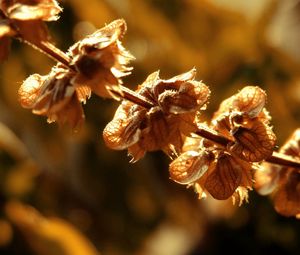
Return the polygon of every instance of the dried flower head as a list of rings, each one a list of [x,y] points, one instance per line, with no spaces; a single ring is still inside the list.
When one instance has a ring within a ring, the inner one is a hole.
[[[129,69],[125,66],[131,58],[128,52],[124,50],[119,40],[126,30],[126,25],[124,20],[116,20],[107,26],[99,30],[90,36],[76,43],[70,49],[67,57],[63,55],[64,59],[69,57],[69,64],[59,64],[53,67],[51,72],[45,76],[41,76],[37,74],[32,75],[27,79],[23,83],[19,90],[19,95],[20,101],[23,107],[32,109],[33,113],[47,116],[49,122],[56,121],[60,123],[68,122],[73,128],[83,121],[84,117],[81,102],[85,103],[87,98],[89,98],[92,92],[102,96],[109,96],[109,89],[113,88],[117,90],[118,86],[121,82],[120,77],[128,74]]]
[[[209,194],[216,199],[220,200],[224,200],[232,197],[234,202],[237,202],[241,205],[243,201],[248,199],[248,194],[247,190],[252,188],[252,172],[257,166],[242,160],[235,156],[230,154],[220,147],[212,147],[210,143],[206,143],[205,139],[200,139],[200,145],[199,143],[199,139],[196,139],[197,143],[194,144],[194,149],[189,137],[187,142],[188,146],[184,145],[188,150],[183,153],[170,164],[169,170],[171,179],[181,184],[186,184],[194,187],[200,198],[206,197]]]
[[[90,92],[89,88],[82,86],[75,87],[72,83],[72,74],[63,65],[58,65],[53,68],[49,75],[43,76],[36,74],[29,76],[23,83],[19,90],[19,97],[21,105],[26,108],[32,109],[33,113],[40,115],[44,115],[48,117],[48,122],[56,121],[61,124],[68,123],[74,128],[82,122],[84,118],[84,114],[82,109],[81,102],[85,103],[86,99],[90,96]]]
[[[68,53],[71,59],[70,65],[76,70],[76,74],[73,79],[73,82],[79,84],[84,84],[90,87],[94,93],[102,97],[110,97],[109,88],[113,86],[117,86],[122,83],[120,78],[129,74],[132,68],[126,66],[134,58],[122,45],[120,40],[126,32],[126,22],[122,19],[114,21],[100,30],[98,30],[91,35],[76,43],[70,48]]]
[[[194,186],[200,198],[205,197],[209,194],[216,199],[223,200],[232,197],[234,202],[239,202],[239,204],[248,199],[248,189],[252,189],[253,180],[252,175],[253,171],[259,168],[258,164],[254,163],[264,160],[272,154],[275,143],[275,136],[269,126],[269,122],[270,118],[264,107],[266,100],[266,95],[264,91],[257,87],[248,86],[244,88],[237,94],[223,101],[219,109],[214,115],[210,128],[218,135],[223,135],[226,139],[226,143],[218,143],[205,139],[193,139],[197,142],[191,142],[192,138],[188,139],[183,148],[185,152],[172,162],[169,169],[171,178],[178,183]],[[198,124],[202,129],[205,128],[203,124]]]
[[[263,195],[272,194],[275,210],[279,213],[285,216],[293,216],[300,217],[300,169],[291,167],[276,166],[265,163],[265,167],[260,171],[256,171],[255,178],[256,182],[255,186],[259,193]],[[279,151],[283,154],[294,158],[295,159],[300,160],[300,129],[297,129],[282,147]]]
[[[222,102],[219,109],[215,114],[213,118],[211,127],[232,141],[228,146],[228,150],[233,154],[246,161],[253,162],[259,162],[271,156],[276,142],[276,137],[272,130],[271,126],[269,124],[270,118],[266,109],[264,108],[266,100],[266,95],[264,91],[258,87],[251,86],[247,86],[238,93]]]
[[[124,100],[117,110],[113,119],[105,128],[103,134],[104,139],[108,147],[118,150],[128,148],[128,152],[132,157],[133,162],[138,160],[144,155],[146,151],[163,150],[170,155],[173,151],[180,152],[183,142],[183,137],[196,130],[196,127],[193,122],[197,114],[206,103],[209,97],[210,92],[208,88],[205,84],[194,80],[196,72],[194,68],[190,71],[167,80],[160,79],[158,72],[151,74],[143,84],[139,86],[137,93],[152,106],[147,108],[128,101]]]
[[[0,41],[8,37],[15,36],[30,43],[34,45],[39,45],[43,42],[49,41],[50,39],[47,28],[44,23],[44,21],[53,21],[58,19],[58,15],[62,10],[58,4],[55,0],[3,0],[0,4],[0,9],[1,13],[0,18],[2,24],[6,26],[0,25]],[[10,30],[10,33],[3,33],[4,30]]]

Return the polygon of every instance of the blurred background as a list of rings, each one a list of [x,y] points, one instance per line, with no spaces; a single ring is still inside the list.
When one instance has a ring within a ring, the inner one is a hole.
[[[47,123],[45,118],[33,114],[19,106],[17,92],[23,80],[32,73],[47,74],[55,62],[31,48],[15,41],[10,56],[0,67],[0,254],[83,255],[103,254],[108,255],[187,255],[210,254],[300,254],[300,222],[293,218],[285,218],[275,213],[270,198],[258,196],[255,191],[250,192],[249,203],[240,207],[232,206],[231,201],[198,200],[195,192],[170,181],[168,174],[169,159],[161,152],[147,154],[140,162],[131,165],[125,151],[113,151],[106,148],[102,139],[102,130],[111,119],[119,103],[93,96],[85,106],[86,121],[79,133]],[[272,122],[280,146],[295,128],[300,127],[300,1],[293,0],[279,1],[271,0],[233,1],[217,0],[66,0],[60,2],[64,9],[59,20],[48,24],[57,46],[64,50],[88,34],[117,18],[124,18],[129,26],[123,44],[136,58],[132,75],[123,80],[125,85],[133,89],[144,81],[148,74],[160,68],[162,78],[168,78],[196,67],[198,79],[210,86],[212,94],[208,108],[202,117],[204,122],[210,118],[220,102],[246,85],[257,85],[265,89],[268,95],[267,107],[273,117]]]

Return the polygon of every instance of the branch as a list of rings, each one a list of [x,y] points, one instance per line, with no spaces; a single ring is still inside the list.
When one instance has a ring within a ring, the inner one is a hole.
[[[114,93],[118,96],[122,98],[137,104],[145,108],[149,109],[154,106],[153,105],[152,103],[147,100],[147,99],[135,92],[125,87],[121,86],[120,86],[122,94],[116,91],[111,91]],[[213,131],[206,127],[198,127],[198,129],[195,133],[200,136],[225,147],[226,147],[228,143],[232,142],[231,140]],[[265,159],[265,161],[270,163],[289,167],[298,168],[300,169],[300,162],[289,157],[287,155],[281,154],[277,152],[273,152],[273,153],[269,158]]]
[[[289,157],[288,156],[274,151],[272,155],[268,158],[264,160],[270,163],[289,167],[298,168],[300,169],[300,162]],[[212,131],[207,128],[204,128],[198,127],[198,129],[195,133],[202,137],[212,141],[216,143],[226,147],[229,142],[233,142],[231,140],[223,136]]]

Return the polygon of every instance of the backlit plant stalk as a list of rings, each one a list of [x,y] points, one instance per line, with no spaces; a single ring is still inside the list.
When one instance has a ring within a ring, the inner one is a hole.
[[[0,49],[2,60],[8,53],[10,38],[16,38],[47,54],[58,62],[47,75],[33,74],[25,80],[19,90],[20,101],[23,107],[31,109],[34,114],[47,116],[49,122],[67,123],[74,129],[84,121],[83,103],[94,93],[101,97],[107,97],[122,101],[113,119],[104,129],[103,138],[108,147],[118,150],[127,149],[133,163],[137,161],[149,151],[163,150],[172,160],[169,170],[171,179],[178,183],[194,187],[200,198],[210,196],[220,200],[231,198],[240,204],[248,198],[248,190],[253,188],[255,175],[257,190],[263,194],[274,193],[275,210],[286,216],[300,216],[300,137],[298,129],[279,151],[275,152],[276,137],[270,125],[271,117],[265,108],[266,94],[260,87],[246,86],[238,93],[223,101],[209,124],[200,121],[200,112],[205,110],[210,96],[210,89],[203,83],[195,80],[196,73],[195,69],[166,80],[159,78],[159,72],[153,73],[134,91],[122,86],[122,77],[130,74],[132,69],[128,65],[133,56],[122,46],[121,40],[126,31],[126,23],[122,19],[114,21],[91,35],[76,43],[65,53],[61,51],[52,44],[44,21],[56,20],[61,9],[55,0],[39,0],[26,3],[10,0],[1,2]],[[33,25],[38,29],[30,29]]]

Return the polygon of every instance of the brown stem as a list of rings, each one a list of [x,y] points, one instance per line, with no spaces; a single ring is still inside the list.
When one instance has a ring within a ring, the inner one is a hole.
[[[298,168],[300,169],[300,162],[289,157],[285,155],[281,154],[277,152],[273,152],[273,153],[269,158],[265,159],[265,161],[273,164],[276,164],[284,166]],[[231,140],[227,138],[208,129],[209,128],[198,127],[198,129],[195,133],[202,137],[212,141],[223,146],[227,146],[229,142],[233,142]]]
[[[64,65],[68,68],[74,71],[74,68],[71,66],[70,65],[71,60],[70,57],[54,45],[51,43],[46,41],[42,41],[39,43],[31,42],[21,37],[21,35],[20,34],[17,38],[23,42],[27,44],[37,50],[45,54],[49,57],[58,62]]]
[[[70,63],[71,61],[70,57],[54,45],[49,42],[41,42],[41,44],[39,48],[49,56],[58,62],[62,63],[63,64],[67,67],[72,69],[74,69],[70,67]],[[37,47],[39,46],[34,45]]]
[[[198,129],[195,133],[202,137],[214,142],[223,146],[227,146],[228,143],[232,141],[227,138],[208,129],[209,128],[198,127]]]
[[[49,42],[42,42],[38,44],[25,40],[19,36],[19,39],[28,44],[34,48],[39,50],[49,56],[56,61],[61,63],[71,70],[75,71],[74,67],[70,65],[71,58],[66,54],[54,45]],[[118,90],[111,89],[111,93],[115,94],[117,96],[137,104],[145,108],[149,109],[154,106],[153,103],[148,100],[143,96],[131,90],[126,87],[119,85],[120,91]],[[231,140],[223,136],[212,131],[207,128],[199,127],[195,133],[202,137],[212,141],[225,147]],[[276,152],[272,152],[274,153],[268,158],[264,161],[274,164],[291,167],[298,168],[300,169],[300,162],[287,157],[287,156]]]
[[[126,87],[120,85],[119,88],[121,89],[120,91],[112,89],[111,88],[111,92],[117,96],[132,102],[141,106],[145,108],[149,109],[154,106],[153,103],[148,100],[143,96],[134,91],[131,90]]]
[[[120,85],[121,91],[113,90],[110,91],[115,94],[117,96],[123,98],[139,105],[143,107],[148,109],[154,106],[153,105],[153,104],[146,99],[146,98],[135,92],[125,87],[121,86]],[[198,129],[195,133],[202,137],[214,142],[225,147],[232,141],[226,137],[223,136],[213,131],[206,127],[198,127]],[[273,152],[273,154],[268,158],[264,161],[274,164],[291,167],[298,168],[300,169],[300,162],[289,157],[285,155],[281,154],[277,152]]]
[[[267,162],[280,165],[289,167],[298,168],[300,169],[300,162],[290,158],[288,156],[284,155],[281,154],[277,152],[273,152],[273,154],[267,159],[266,160]]]

